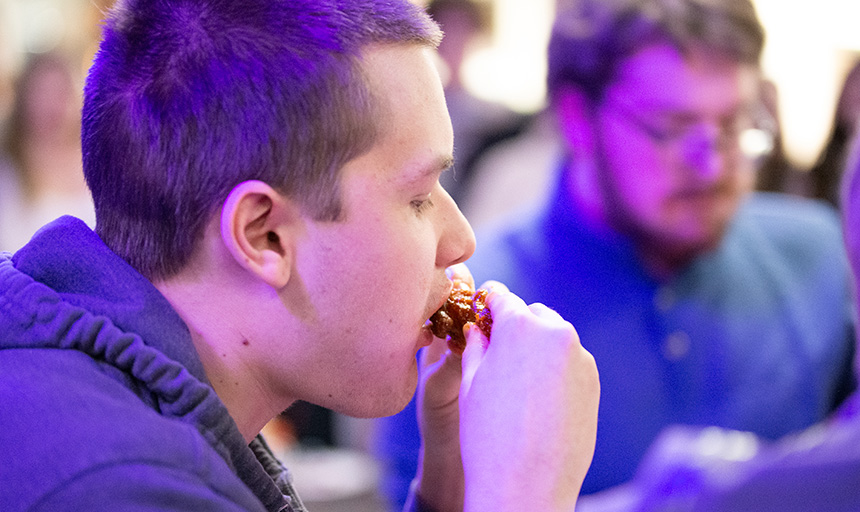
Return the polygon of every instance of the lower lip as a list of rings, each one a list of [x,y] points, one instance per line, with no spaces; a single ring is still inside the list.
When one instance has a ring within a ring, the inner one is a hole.
[[[712,198],[718,196],[718,192],[716,190],[708,188],[709,189],[695,189],[685,190],[680,193],[679,197],[687,199],[703,199]]]
[[[421,329],[419,337],[419,343],[420,347],[429,346],[435,339],[430,329],[429,324],[425,324]]]
[[[690,192],[677,196],[681,203],[687,207],[693,208],[697,210],[709,210],[715,208],[720,202],[721,198],[718,194],[710,192]]]

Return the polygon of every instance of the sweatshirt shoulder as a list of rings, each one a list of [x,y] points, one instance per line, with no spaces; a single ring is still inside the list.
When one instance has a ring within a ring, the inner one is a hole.
[[[4,456],[5,462],[0,468],[0,480],[13,484],[0,486],[0,502],[26,504],[54,492],[99,469],[132,465],[158,468],[213,472],[229,471],[223,460],[211,448],[193,425],[163,417],[148,405],[130,388],[103,368],[100,362],[83,353],[59,349],[0,349],[0,389],[15,389],[16,393],[0,393],[0,409],[10,414],[0,414],[0,446],[15,456]]]

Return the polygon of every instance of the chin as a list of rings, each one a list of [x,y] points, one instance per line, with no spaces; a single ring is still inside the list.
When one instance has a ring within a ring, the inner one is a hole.
[[[662,244],[664,252],[670,256],[674,256],[674,259],[689,261],[701,255],[716,249],[719,245],[720,237],[707,235],[703,236],[681,239],[667,240]]]
[[[410,401],[412,397],[411,395],[404,398],[399,398],[395,395],[391,394],[386,397],[380,397],[380,400],[376,400],[373,404],[362,407],[349,407],[339,411],[347,416],[366,419],[386,417],[394,415],[402,411]]]
[[[728,219],[718,218],[720,219],[697,219],[684,227],[679,226],[675,231],[666,233],[658,243],[667,247],[667,250],[688,254],[693,257],[716,249],[720,244],[724,236],[729,223]]]
[[[399,393],[389,391],[383,395],[378,413],[374,416],[379,417],[390,416],[401,412],[409,403],[415,395],[417,384],[417,369],[413,374],[413,378],[410,378],[407,385],[401,388]]]
[[[394,401],[392,400],[384,409],[380,409],[373,417],[386,417],[394,415],[399,413],[404,410],[411,400],[413,396],[409,395],[405,400]]]
[[[391,383],[387,386],[381,385],[381,380],[375,381],[373,387],[366,387],[363,391],[369,394],[352,396],[352,400],[348,403],[332,408],[345,415],[357,418],[375,418],[391,416],[400,412],[408,405],[415,393],[417,385],[417,370],[414,370],[408,380],[400,380],[397,384]]]

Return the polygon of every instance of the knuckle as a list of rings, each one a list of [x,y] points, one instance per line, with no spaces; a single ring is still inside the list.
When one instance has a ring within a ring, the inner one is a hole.
[[[564,345],[568,348],[572,349],[580,346],[580,342],[578,334],[572,324],[564,320],[559,317],[558,320],[554,320],[551,322],[552,326],[551,332],[553,333],[553,338],[558,340],[558,342]]]

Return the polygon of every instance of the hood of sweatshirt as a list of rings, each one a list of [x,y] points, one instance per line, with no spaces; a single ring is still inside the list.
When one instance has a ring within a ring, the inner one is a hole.
[[[27,348],[75,350],[106,363],[115,370],[115,378],[129,385],[141,399],[163,416],[193,425],[228,465],[258,497],[269,510],[282,510],[287,502],[267,471],[255,455],[259,448],[255,442],[249,447],[207,380],[187,327],[169,303],[152,284],[109,249],[85,223],[73,217],[63,217],[41,229],[27,245],[14,255],[0,252],[0,350]],[[271,460],[263,460],[265,466],[277,465]]]

